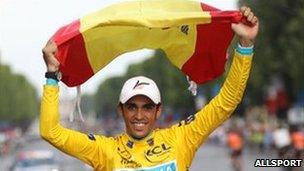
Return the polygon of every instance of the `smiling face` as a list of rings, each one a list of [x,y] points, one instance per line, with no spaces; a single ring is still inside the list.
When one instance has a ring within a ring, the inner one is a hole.
[[[124,119],[126,126],[126,130],[129,135],[136,139],[141,139],[147,136],[154,128],[156,120],[157,120],[161,113],[161,105],[156,105],[152,100],[145,96],[141,95],[137,95],[128,100],[125,104],[123,104],[119,107],[119,111],[122,115]]]

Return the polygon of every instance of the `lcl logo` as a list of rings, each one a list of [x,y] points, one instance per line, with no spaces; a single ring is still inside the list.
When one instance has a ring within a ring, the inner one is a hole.
[[[172,148],[169,146],[165,146],[167,145],[163,143],[163,144],[156,146],[151,149],[149,149],[146,153],[147,156],[158,155],[160,155],[170,150]]]

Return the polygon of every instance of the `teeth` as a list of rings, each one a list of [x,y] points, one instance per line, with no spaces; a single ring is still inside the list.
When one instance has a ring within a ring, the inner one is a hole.
[[[142,123],[135,123],[135,126],[144,126],[146,124]]]

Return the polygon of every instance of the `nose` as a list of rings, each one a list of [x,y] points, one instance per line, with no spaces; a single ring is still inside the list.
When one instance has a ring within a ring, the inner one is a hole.
[[[144,111],[140,108],[136,111],[135,118],[139,120],[144,118]]]

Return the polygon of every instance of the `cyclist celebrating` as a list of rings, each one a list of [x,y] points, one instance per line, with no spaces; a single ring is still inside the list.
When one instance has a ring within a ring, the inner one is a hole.
[[[161,114],[162,107],[160,93],[157,86],[153,80],[142,76],[132,78],[126,81],[122,88],[119,100],[118,110],[124,118],[126,128],[126,132],[114,137],[106,137],[101,135],[85,134],[65,128],[59,123],[58,100],[59,93],[58,80],[56,80],[56,74],[59,67],[59,62],[54,58],[58,48],[54,42],[49,41],[43,50],[43,54],[47,69],[47,80],[44,88],[41,106],[40,127],[40,133],[43,138],[57,148],[62,151],[81,160],[90,165],[96,170],[137,170],[145,171],[168,170],[188,170],[196,151],[209,135],[215,129],[227,119],[228,119],[242,98],[243,94],[250,71],[253,52],[253,44],[258,32],[258,22],[257,18],[248,7],[242,7],[241,11],[243,15],[252,26],[248,26],[241,23],[236,24],[232,24],[232,29],[239,38],[239,44],[235,51],[233,62],[231,68],[224,84],[219,93],[211,102],[198,112],[187,119],[167,129],[154,129],[156,121]]]

